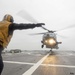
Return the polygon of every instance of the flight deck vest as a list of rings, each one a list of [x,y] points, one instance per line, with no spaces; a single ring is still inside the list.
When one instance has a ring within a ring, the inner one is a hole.
[[[2,48],[6,48],[8,45],[12,36],[13,35],[8,35],[8,32],[9,28],[8,30],[10,23],[11,25],[11,22],[5,21],[1,21],[0,24],[0,45],[4,47]]]

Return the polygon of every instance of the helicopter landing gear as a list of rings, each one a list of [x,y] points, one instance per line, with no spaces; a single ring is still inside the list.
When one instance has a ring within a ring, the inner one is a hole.
[[[52,54],[52,49],[50,51]]]
[[[52,49],[49,51],[52,52]]]
[[[45,45],[40,46],[43,48],[44,46]]]
[[[50,54],[52,54],[52,48],[50,51]]]

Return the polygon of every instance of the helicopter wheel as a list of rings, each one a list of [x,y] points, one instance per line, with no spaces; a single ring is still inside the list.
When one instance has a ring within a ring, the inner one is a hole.
[[[44,46],[45,45],[40,46],[43,48]]]
[[[52,52],[52,49],[49,51]]]
[[[52,48],[50,51],[50,54],[52,54]]]

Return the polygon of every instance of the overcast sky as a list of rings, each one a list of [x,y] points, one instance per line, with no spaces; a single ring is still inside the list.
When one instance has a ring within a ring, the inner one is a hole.
[[[59,30],[64,28],[68,26],[74,25],[75,23],[75,0],[5,0],[7,1],[3,0],[0,0],[0,20],[2,20],[4,15],[6,14],[10,14],[14,17],[15,23],[29,23],[31,22],[27,20],[22,18],[23,17],[18,16],[17,13],[22,10],[27,11],[33,18],[37,20],[37,22],[44,23],[45,23],[45,27],[51,30]],[[18,30],[14,32],[13,38],[11,39],[11,43],[10,41],[8,48],[7,46],[7,49],[16,49],[31,50],[46,50],[46,48],[42,49],[41,47],[41,43],[42,35],[40,35],[32,36],[27,34],[42,32],[44,32],[46,31],[41,28],[36,28],[34,29],[22,30]],[[57,35],[57,39],[60,43],[61,40],[62,44],[60,45],[59,46],[59,50],[75,50],[75,28],[70,28],[72,29],[68,29],[58,32],[59,33],[56,33],[60,35],[65,37],[67,38],[62,38],[58,36]],[[48,48],[47,50],[49,50]]]

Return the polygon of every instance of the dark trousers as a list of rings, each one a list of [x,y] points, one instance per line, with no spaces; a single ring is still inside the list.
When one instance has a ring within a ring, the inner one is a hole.
[[[2,56],[1,55],[3,48],[4,47],[0,46],[0,75],[1,75],[2,71],[4,66]]]
[[[0,54],[0,75],[1,75],[3,68],[4,64],[3,63],[2,56]]]

